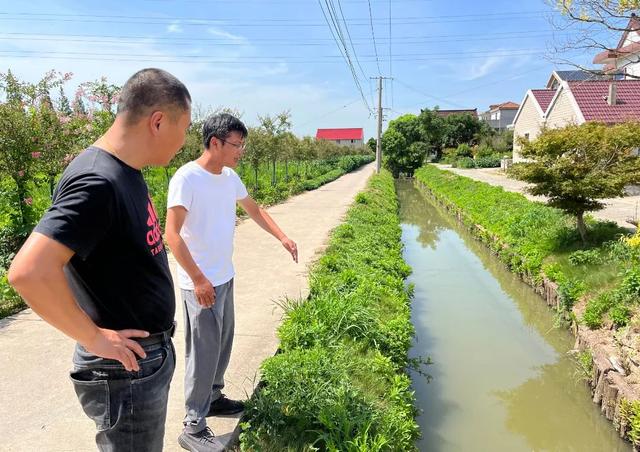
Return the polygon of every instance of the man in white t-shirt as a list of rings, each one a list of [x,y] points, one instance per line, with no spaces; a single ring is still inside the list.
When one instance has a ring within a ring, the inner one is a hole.
[[[220,450],[221,445],[206,424],[206,416],[235,414],[245,409],[243,402],[228,399],[221,391],[224,385],[224,374],[228,364],[232,346],[234,331],[233,285],[234,271],[232,260],[237,201],[255,222],[281,242],[297,263],[298,256],[296,244],[285,235],[266,211],[259,207],[249,195],[244,184],[234,170],[245,148],[246,127],[239,119],[229,114],[223,113],[208,117],[203,126],[204,151],[198,159],[181,166],[169,183],[166,240],[178,263],[178,276],[184,308],[186,347],[185,397],[186,415],[184,419],[184,430],[178,439],[180,445],[187,450],[198,451]]]

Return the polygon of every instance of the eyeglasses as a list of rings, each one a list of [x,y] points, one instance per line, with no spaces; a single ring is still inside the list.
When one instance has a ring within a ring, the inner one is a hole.
[[[238,150],[243,151],[246,149],[246,143],[239,144],[233,143],[224,139],[217,137],[215,138],[217,138],[224,143],[231,145],[237,148]]]

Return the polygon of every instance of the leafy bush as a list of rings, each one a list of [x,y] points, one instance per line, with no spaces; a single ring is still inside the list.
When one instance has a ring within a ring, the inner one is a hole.
[[[594,329],[601,328],[604,314],[608,312],[610,308],[614,305],[614,300],[612,295],[610,292],[606,292],[588,300],[585,311],[583,315],[583,321],[589,328]]]
[[[455,151],[455,156],[459,158],[462,157],[473,157],[472,149],[471,148],[468,144],[464,143],[458,146]]]
[[[500,167],[501,163],[501,156],[495,154],[476,158],[475,163],[477,167],[482,168],[493,168]]]
[[[467,169],[475,168],[475,161],[470,157],[461,157],[456,160],[451,164],[453,165],[451,166],[460,168]]]
[[[495,153],[494,149],[488,144],[483,143],[479,145],[475,148],[474,155],[476,159],[484,157],[486,157],[494,155]]]
[[[568,257],[569,262],[573,265],[594,265],[602,263],[602,260],[599,251],[596,249],[592,249],[590,250],[578,250],[570,254]]]

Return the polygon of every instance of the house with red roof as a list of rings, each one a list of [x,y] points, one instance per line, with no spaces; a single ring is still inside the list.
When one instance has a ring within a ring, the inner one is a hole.
[[[363,137],[363,128],[332,128],[330,129],[317,129],[316,140],[322,140],[331,141],[339,145],[355,147],[361,146],[364,144]]]
[[[528,90],[513,121],[514,139],[514,162],[522,160],[518,152],[521,147],[519,142],[522,138],[532,140],[538,136],[543,128],[558,128],[573,124],[581,124],[588,121],[594,121],[612,124],[633,120],[640,121],[640,62],[640,19],[633,14],[616,48],[599,53],[593,62],[605,65],[603,71],[554,71],[548,81],[546,88]]]
[[[558,128],[573,124],[581,124],[588,121],[594,121],[612,124],[633,120],[640,121],[640,80],[624,79],[626,80],[601,80],[563,81],[556,90],[548,89],[537,89],[528,91],[514,120],[514,162],[521,160],[517,152],[520,148],[519,138],[533,140],[538,136],[543,128]]]
[[[640,19],[637,15],[632,14],[628,24],[625,28],[621,38],[615,49],[607,49],[597,54],[594,58],[593,63],[604,65],[604,71],[610,73],[623,74],[627,79],[640,77]]]

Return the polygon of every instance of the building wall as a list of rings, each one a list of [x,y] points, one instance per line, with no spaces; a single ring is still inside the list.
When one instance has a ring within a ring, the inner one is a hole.
[[[356,140],[329,140],[339,145],[346,146],[354,147],[358,147],[363,145],[363,141],[362,139],[358,139]]]
[[[574,108],[570,93],[566,89],[562,89],[559,96],[548,115],[546,119],[546,126],[549,128],[560,128],[572,124],[577,124],[579,123],[577,115]]]
[[[524,160],[518,153],[521,147],[518,143],[519,138],[527,136],[531,140],[535,139],[539,134],[543,124],[543,119],[539,113],[537,108],[531,96],[527,96],[522,106],[522,110],[514,126],[513,160],[515,162]]]
[[[512,124],[514,119],[517,112],[517,110],[513,109],[515,110],[501,110],[501,112],[499,120],[499,127],[497,127],[501,130],[505,130],[508,126]]]

